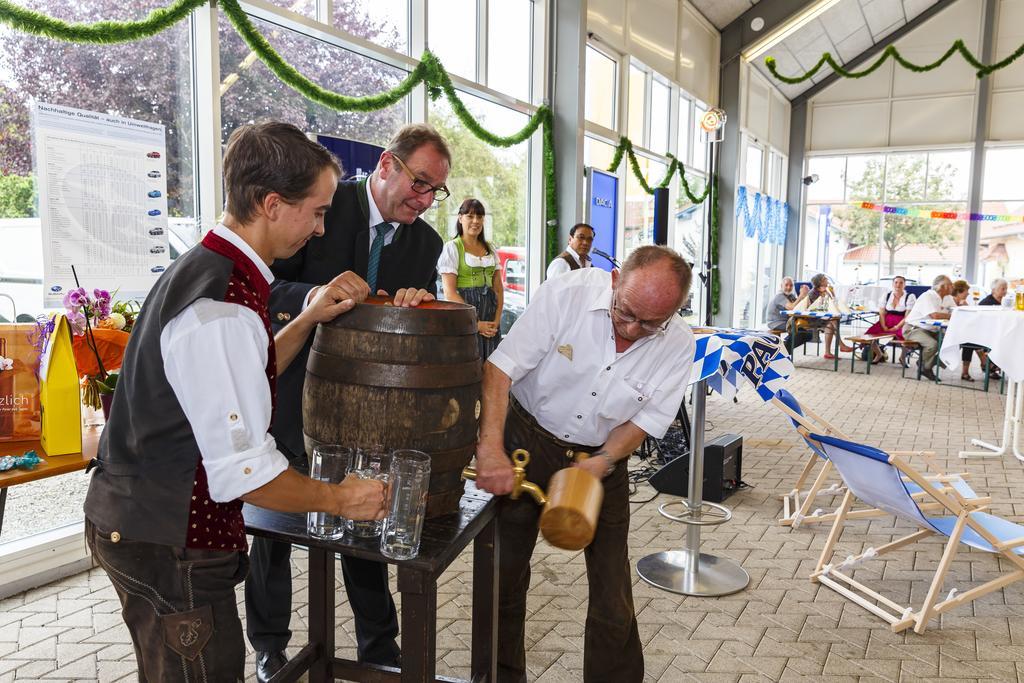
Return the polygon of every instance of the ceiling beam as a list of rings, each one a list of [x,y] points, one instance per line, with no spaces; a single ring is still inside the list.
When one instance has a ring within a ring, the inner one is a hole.
[[[877,56],[886,48],[913,31],[934,16],[956,2],[958,0],[939,0],[916,16],[907,23],[844,64],[843,67],[848,70],[853,70]],[[791,104],[795,106],[806,102],[843,77],[833,72],[819,82],[816,83],[792,99]]]

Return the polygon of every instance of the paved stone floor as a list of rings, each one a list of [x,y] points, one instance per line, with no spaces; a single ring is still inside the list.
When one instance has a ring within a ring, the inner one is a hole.
[[[738,560],[752,576],[748,589],[718,599],[685,597],[663,592],[635,578],[634,592],[649,681],[1017,681],[1024,673],[1024,584],[1013,585],[941,617],[924,635],[891,633],[882,621],[807,579],[827,532],[809,525],[793,531],[774,523],[782,508],[777,496],[790,488],[807,453],[778,412],[745,389],[736,405],[713,397],[708,408],[709,437],[732,431],[744,435],[744,480],[752,486],[727,499],[735,513],[732,522],[705,532],[703,550]],[[1023,466],[1011,457],[961,461],[956,454],[974,436],[995,439],[1002,419],[1003,404],[1000,396],[900,378],[895,365],[878,368],[869,376],[848,374],[848,361],[839,374],[803,368],[825,362],[797,356],[800,368],[790,383],[791,390],[844,431],[884,448],[934,449],[950,469],[971,472],[975,489],[992,495],[995,513],[1024,522],[1024,506],[1014,494],[1024,485]],[[113,591],[102,573],[95,570],[0,601],[0,681],[37,679],[111,681],[135,678],[133,654]],[[582,646],[587,587],[582,557],[540,544],[535,557],[527,627],[529,678],[549,683],[582,681]],[[471,558],[466,552],[442,578],[439,588],[439,674],[465,676],[469,661]],[[927,541],[857,570],[864,579],[883,577],[897,596],[921,598],[942,550],[939,542]],[[684,528],[660,517],[656,508],[668,498],[651,499],[651,490],[641,485],[634,505],[630,543],[633,562],[648,553],[681,547]],[[839,544],[840,553],[850,554],[908,532],[909,527],[885,518],[855,523]],[[959,554],[950,574],[948,586],[963,589],[994,574],[994,558],[972,551]],[[344,655],[354,655],[351,620],[340,589],[338,641]],[[294,558],[296,605],[305,598],[304,552]],[[305,610],[293,613],[294,644],[304,643]]]

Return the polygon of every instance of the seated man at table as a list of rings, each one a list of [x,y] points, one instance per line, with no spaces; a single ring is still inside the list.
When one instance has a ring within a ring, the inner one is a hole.
[[[799,297],[794,293],[795,286],[793,278],[789,276],[784,276],[781,282],[779,291],[769,304],[766,313],[768,329],[779,336],[786,334],[789,327],[789,317],[786,312],[792,310],[808,297],[810,290],[806,285],[802,285]],[[791,356],[795,349],[801,346],[812,338],[811,333],[799,325],[795,325],[795,332],[786,339],[786,347]]]
[[[922,375],[933,381],[937,379],[932,369],[937,359],[938,350],[938,332],[936,327],[927,325],[928,320],[949,320],[952,307],[956,306],[951,296],[952,282],[948,276],[940,275],[934,279],[932,288],[918,297],[904,324],[904,339],[918,343],[921,347]]]
[[[589,587],[589,600],[584,639],[583,680],[640,683],[644,677],[643,653],[633,604],[628,546],[630,507],[626,460],[648,434],[660,439],[677,415],[693,364],[695,338],[677,312],[687,295],[691,280],[691,267],[673,250],[659,246],[644,246],[633,251],[620,270],[609,273],[597,268],[581,269],[546,281],[509,333],[485,363],[477,463],[477,486],[498,496],[511,493],[514,470],[507,452],[522,447],[531,454],[526,478],[545,489],[553,473],[572,465],[574,451],[591,452],[591,457],[576,464],[604,483],[604,497],[593,542],[584,550]],[[526,681],[524,633],[531,558],[537,539],[540,509],[527,495],[515,500],[499,500],[499,577],[498,682]]]
[[[242,681],[245,676],[245,651],[235,589],[248,571],[242,501],[284,512],[319,511],[364,520],[384,518],[383,484],[350,476],[339,486],[316,481],[291,469],[268,432],[275,402],[276,376],[291,362],[315,326],[348,311],[368,295],[368,284],[351,274],[321,288],[305,310],[272,338],[268,308],[272,260],[289,256],[310,239],[323,234],[323,220],[342,170],[332,155],[291,124],[272,122],[241,126],[230,135],[223,161],[226,208],[221,222],[194,247],[175,260],[152,288],[129,340],[111,413],[101,438],[85,504],[85,534],[91,553],[114,585],[135,650],[140,681]]]

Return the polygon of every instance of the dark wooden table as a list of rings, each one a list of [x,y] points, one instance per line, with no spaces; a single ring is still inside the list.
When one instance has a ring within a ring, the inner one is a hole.
[[[57,456],[47,456],[38,440],[14,442],[10,441],[0,442],[0,456],[11,455],[16,457],[34,449],[42,461],[32,469],[14,468],[0,473],[0,531],[2,527],[4,511],[9,487],[55,476],[84,470],[91,459],[95,457],[102,428],[86,427],[83,431],[83,452]]]
[[[424,525],[419,555],[411,560],[396,562],[379,554],[377,539],[356,539],[349,536],[334,541],[318,539],[306,533],[306,514],[280,513],[245,504],[243,511],[248,533],[308,547],[308,642],[274,678],[275,683],[295,681],[308,670],[310,683],[322,683],[340,678],[357,681],[382,682],[388,681],[417,682],[452,681],[457,679],[436,676],[436,639],[437,579],[470,542],[474,543],[473,557],[471,679],[473,683],[496,680],[497,628],[497,566],[496,503],[489,494],[477,491],[469,482],[458,513],[427,520]],[[347,555],[397,564],[398,589],[401,594],[401,627],[402,669],[363,663],[335,657],[335,554]]]

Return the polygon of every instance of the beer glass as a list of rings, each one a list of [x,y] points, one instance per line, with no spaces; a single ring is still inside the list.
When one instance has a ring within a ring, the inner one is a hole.
[[[353,449],[344,446],[329,444],[321,444],[314,447],[310,463],[310,475],[312,479],[333,484],[340,484],[346,476]],[[307,530],[310,535],[325,539],[335,540],[343,536],[346,526],[344,517],[324,512],[311,512],[307,512]]]
[[[380,553],[389,559],[402,560],[414,558],[418,553],[425,514],[430,475],[430,457],[423,452],[412,450],[397,450],[393,453],[390,470],[388,515],[383,524],[380,543]]]
[[[389,479],[391,455],[383,446],[378,445],[367,448],[355,448],[349,463],[348,471],[361,479],[368,479],[381,481],[386,485]],[[346,526],[348,530],[354,537],[363,538],[376,538],[381,532],[382,520],[361,521],[347,520]]]

